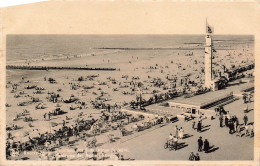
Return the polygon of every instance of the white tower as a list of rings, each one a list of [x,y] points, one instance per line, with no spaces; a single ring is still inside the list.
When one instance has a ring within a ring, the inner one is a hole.
[[[205,39],[206,37],[205,53],[205,87],[211,88],[209,87],[211,87],[212,77],[212,40],[210,36],[211,35],[206,34],[206,35]]]
[[[205,40],[206,38],[205,53],[205,87],[206,87],[210,88],[212,83],[212,78],[213,80],[212,75],[212,39],[210,35],[212,33],[213,33],[211,28],[212,27],[208,26],[207,19],[206,21],[206,35]]]

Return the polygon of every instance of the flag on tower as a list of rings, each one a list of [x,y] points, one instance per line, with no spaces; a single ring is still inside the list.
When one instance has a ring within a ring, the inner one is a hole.
[[[209,26],[208,21],[207,23],[207,18],[206,21],[206,33],[208,33],[212,34],[214,29],[212,28],[214,27]]]

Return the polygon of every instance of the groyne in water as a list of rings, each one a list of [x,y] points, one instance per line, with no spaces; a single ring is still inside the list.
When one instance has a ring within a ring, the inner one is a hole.
[[[83,67],[63,67],[47,66],[27,66],[11,65],[6,65],[6,69],[10,70],[11,69],[29,70],[98,70],[113,71],[117,69],[115,68],[99,68]]]

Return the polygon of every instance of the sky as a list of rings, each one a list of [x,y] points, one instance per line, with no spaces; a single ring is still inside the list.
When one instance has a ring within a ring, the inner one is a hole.
[[[136,2],[131,1],[111,2],[105,2],[91,1],[87,2],[79,1],[66,1],[62,2],[56,1],[50,2],[41,2],[33,4],[21,5],[11,7],[3,8],[2,12],[3,16],[3,26],[5,34],[205,34],[205,20],[207,19],[209,24],[214,27],[214,34],[255,34],[260,27],[257,22],[259,19],[259,5],[255,2],[187,2]]]

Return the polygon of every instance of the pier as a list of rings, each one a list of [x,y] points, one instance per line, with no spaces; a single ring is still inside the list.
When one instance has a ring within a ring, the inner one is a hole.
[[[115,68],[99,68],[83,67],[64,67],[48,66],[27,66],[11,65],[6,65],[6,69],[9,70],[15,69],[26,70],[98,70],[113,71],[117,69]]]

